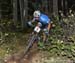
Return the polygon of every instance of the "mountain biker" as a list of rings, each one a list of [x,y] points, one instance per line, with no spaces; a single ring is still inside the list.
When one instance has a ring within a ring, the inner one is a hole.
[[[28,23],[31,27],[32,25],[32,23],[36,21],[38,22],[36,26],[38,26],[43,29],[44,33],[43,34],[43,41],[46,42],[46,39],[49,33],[49,31],[51,27],[51,21],[49,17],[45,14],[42,13],[38,10],[36,10],[36,12],[35,10],[33,14],[34,18],[30,21]]]

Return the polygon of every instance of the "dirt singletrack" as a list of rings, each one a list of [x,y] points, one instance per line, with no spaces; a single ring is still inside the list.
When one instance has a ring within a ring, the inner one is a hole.
[[[22,57],[24,53],[16,54],[14,54],[10,56],[6,59],[5,58],[5,63],[32,63],[32,58],[33,60],[34,56],[37,56],[35,55],[39,52],[37,51],[33,52],[30,52],[22,58],[20,57]]]
[[[33,61],[34,57],[35,56],[38,54],[38,50],[36,44],[34,44],[34,48],[33,46],[30,51],[24,56],[24,51],[17,53],[13,54],[5,59],[5,61],[4,59],[5,63],[33,63],[32,59]]]

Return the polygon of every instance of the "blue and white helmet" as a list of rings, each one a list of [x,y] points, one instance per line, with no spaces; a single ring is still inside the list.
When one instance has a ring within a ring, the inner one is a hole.
[[[37,11],[34,11],[33,16],[35,17],[39,17],[41,14],[39,10],[35,10]]]

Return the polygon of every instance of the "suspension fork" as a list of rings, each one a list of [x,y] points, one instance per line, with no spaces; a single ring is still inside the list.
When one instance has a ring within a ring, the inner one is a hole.
[[[37,38],[37,33],[35,36],[35,34],[32,36],[31,37],[28,42],[29,42],[29,43],[26,49],[25,54],[26,56],[27,53],[33,45],[33,44]]]

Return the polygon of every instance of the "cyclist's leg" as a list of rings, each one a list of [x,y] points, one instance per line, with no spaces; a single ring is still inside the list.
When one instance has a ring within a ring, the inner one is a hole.
[[[49,34],[51,27],[51,23],[49,23],[45,26],[44,31],[45,34],[48,38]]]
[[[46,36],[44,32],[43,33],[43,42],[47,41],[46,40]]]
[[[43,42],[45,43],[47,39],[48,33],[47,35],[44,31],[43,34]]]
[[[43,30],[44,31],[43,34],[43,42],[45,43],[47,40],[49,34],[48,25],[48,23]]]

